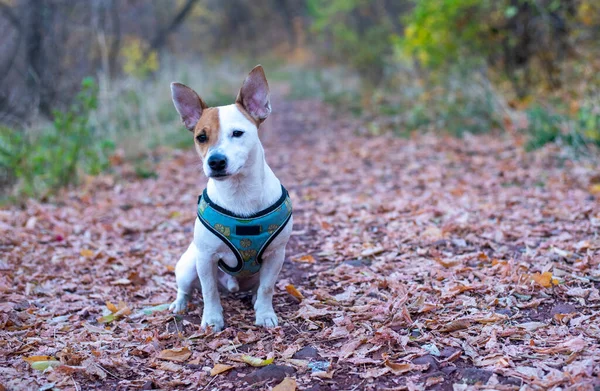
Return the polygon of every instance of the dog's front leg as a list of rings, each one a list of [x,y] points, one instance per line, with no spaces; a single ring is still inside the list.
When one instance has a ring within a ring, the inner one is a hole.
[[[201,325],[202,329],[211,326],[214,331],[220,331],[224,328],[223,311],[218,291],[217,268],[217,262],[209,256],[200,256],[196,262],[196,268],[200,281],[204,305]]]
[[[175,271],[177,286],[178,287],[176,300],[171,304],[169,309],[175,313],[184,313],[187,308],[187,304],[194,288],[199,288],[199,280],[195,264],[199,253],[193,241],[177,263]]]
[[[275,284],[283,264],[285,257],[285,246],[263,257],[263,262],[260,271],[260,279],[258,288],[255,294],[254,308],[256,313],[256,325],[268,327],[274,327],[278,325],[278,321],[277,316],[274,311],[272,302]]]

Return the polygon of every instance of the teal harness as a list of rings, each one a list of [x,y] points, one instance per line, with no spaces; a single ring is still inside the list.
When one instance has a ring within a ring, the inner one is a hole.
[[[211,232],[221,239],[233,252],[237,260],[237,265],[232,268],[220,259],[218,265],[222,271],[233,276],[248,276],[256,273],[260,270],[262,262],[262,255],[268,246],[286,226],[292,214],[292,203],[287,191],[282,185],[282,195],[278,201],[268,208],[250,216],[239,216],[215,204],[208,196],[206,188],[198,200],[197,215],[202,224]]]

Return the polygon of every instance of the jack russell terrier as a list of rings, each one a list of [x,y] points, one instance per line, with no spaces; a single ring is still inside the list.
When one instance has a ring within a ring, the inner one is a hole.
[[[172,100],[186,128],[194,133],[194,145],[203,162],[203,171],[209,179],[206,188],[198,200],[193,240],[176,265],[177,297],[170,307],[173,312],[182,314],[186,309],[188,300],[194,288],[201,288],[204,305],[201,325],[204,329],[209,326],[216,332],[224,328],[223,311],[218,290],[219,286],[231,292],[242,290],[253,290],[253,302],[256,315],[256,326],[275,327],[279,323],[272,304],[275,283],[284,262],[286,245],[292,232],[292,207],[288,193],[265,161],[264,150],[258,136],[258,128],[271,112],[268,83],[261,65],[254,68],[245,79],[234,104],[209,108],[195,91],[180,83],[171,83]]]

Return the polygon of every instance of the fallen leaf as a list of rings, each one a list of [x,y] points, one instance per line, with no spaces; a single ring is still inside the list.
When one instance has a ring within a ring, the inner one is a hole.
[[[325,379],[332,379],[333,377],[333,372],[317,371],[319,372],[312,372],[312,376],[313,376]]]
[[[80,255],[84,257],[93,257],[94,255],[94,251],[87,249],[83,249],[80,251]]]
[[[242,355],[241,358],[242,361],[254,367],[262,367],[270,364],[273,363],[274,359],[273,357],[266,359],[262,359],[255,357],[247,355]]]
[[[384,363],[388,368],[394,372],[394,374],[401,374],[412,371],[414,366],[413,364],[409,363],[395,363],[391,362],[387,359]]]
[[[183,362],[187,360],[192,354],[191,350],[187,346],[182,348],[165,349],[160,352],[158,357],[159,359],[177,362]]]
[[[581,337],[576,337],[568,340],[555,346],[547,348],[533,348],[536,352],[544,354],[553,354],[560,353],[565,354],[583,351],[589,344]]]
[[[344,344],[340,350],[339,355],[342,358],[346,358],[350,357],[359,346],[363,343],[362,339],[358,339]]]
[[[105,304],[108,309],[113,313],[116,313],[118,310],[117,306],[112,303],[109,301],[108,300]]]
[[[385,251],[385,248],[381,247],[377,247],[375,248],[371,248],[363,250],[360,255],[364,257],[375,255],[379,254]]]
[[[230,369],[234,368],[234,366],[222,364],[215,364],[215,366],[211,369],[210,374],[212,376],[214,376],[230,370]]]
[[[290,284],[287,284],[285,288],[288,293],[300,301],[304,299],[304,297],[301,292],[300,292],[296,289],[294,285]]]
[[[23,359],[30,364],[32,368],[41,371],[43,371],[49,368],[53,368],[62,364],[56,358],[49,356],[30,356]]]
[[[31,363],[41,361],[48,361],[57,360],[57,359],[51,356],[43,355],[34,355],[36,356],[24,357],[23,360],[25,361],[31,364]]]
[[[453,321],[446,325],[442,326],[439,330],[439,331],[444,332],[452,332],[468,328],[471,324],[471,321],[464,319],[460,319]]]
[[[274,387],[273,387],[272,391],[295,391],[297,387],[297,385],[296,380],[292,378],[286,377],[283,381]]]
[[[179,372],[184,368],[180,365],[176,364],[172,362],[161,362],[158,366],[159,369],[171,372]]]
[[[600,194],[600,183],[593,185],[590,186],[590,193],[595,194]]]
[[[422,348],[434,356],[440,356],[441,354],[441,353],[435,344],[426,344],[422,346]]]
[[[316,262],[315,258],[312,255],[308,254],[310,255],[305,255],[300,257],[294,258],[293,259],[294,262],[305,263],[309,263],[311,264]]]
[[[143,309],[139,311],[141,313],[145,315],[151,315],[155,312],[159,312],[163,311],[168,310],[168,309],[170,305],[169,303],[164,303],[166,304],[155,305],[157,306],[143,308]]]
[[[522,328],[523,328],[528,331],[532,332],[542,327],[544,327],[549,326],[545,323],[539,322],[527,322],[519,324],[515,326]]]
[[[425,384],[426,387],[430,387],[434,385],[438,384],[444,381],[444,376],[431,376],[426,379]]]
[[[86,323],[83,324],[83,325],[85,329],[86,329],[91,332],[95,333],[106,334],[110,334],[113,332],[112,331],[102,328]]]
[[[390,372],[390,368],[386,367],[381,368],[375,367],[376,368],[371,368],[365,371],[360,373],[359,376],[362,378],[368,379],[373,378],[377,378],[386,374]]]
[[[550,287],[553,285],[558,285],[558,280],[552,278],[552,273],[547,271],[548,272],[540,273],[535,273],[531,275],[530,274],[531,279],[537,283],[538,284],[546,288]]]
[[[131,280],[130,280],[126,278],[123,278],[116,280],[112,282],[111,281],[111,285],[127,285],[131,284]]]

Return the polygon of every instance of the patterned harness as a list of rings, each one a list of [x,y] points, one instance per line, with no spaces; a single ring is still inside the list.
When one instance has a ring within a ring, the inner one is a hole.
[[[222,240],[233,252],[237,259],[237,265],[232,268],[220,259],[218,265],[223,272],[235,276],[248,276],[256,273],[260,270],[262,262],[262,255],[268,246],[286,226],[292,214],[292,203],[287,191],[282,185],[282,195],[278,201],[268,208],[250,216],[239,216],[217,205],[208,197],[206,188],[198,200],[197,214],[199,219],[206,228]]]

